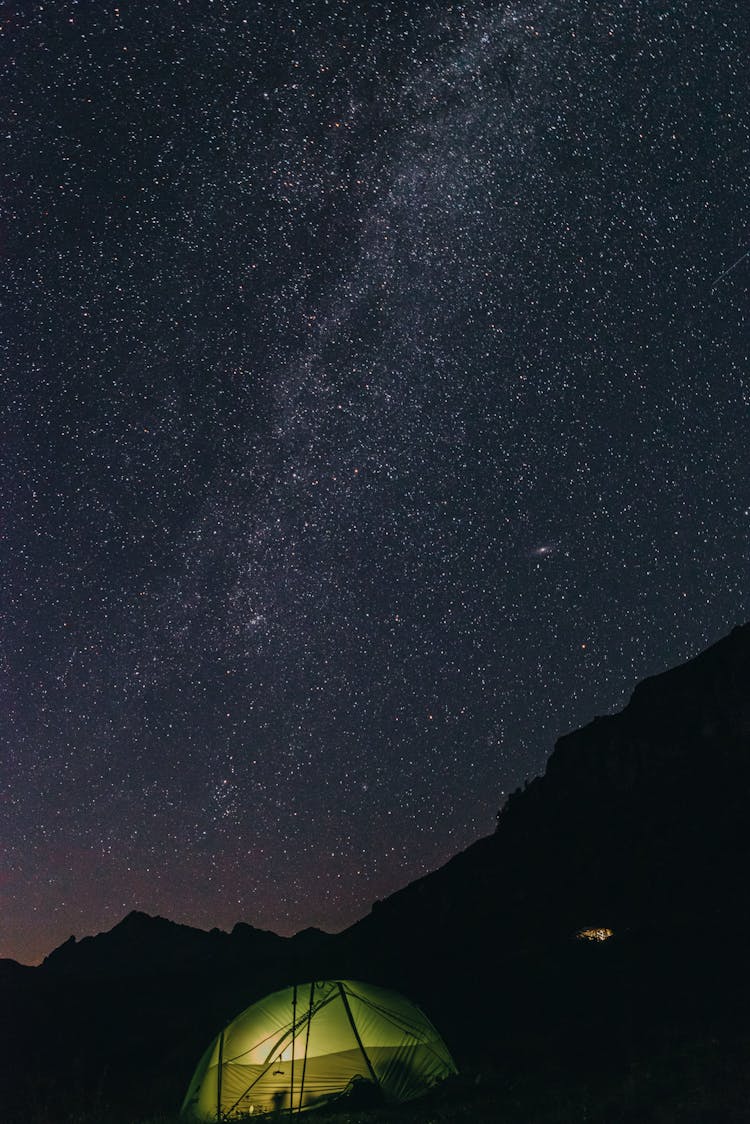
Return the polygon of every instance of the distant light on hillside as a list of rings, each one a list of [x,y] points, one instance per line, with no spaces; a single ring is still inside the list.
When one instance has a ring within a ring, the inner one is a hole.
[[[613,936],[613,930],[606,927],[596,927],[594,928],[584,928],[578,931],[577,935],[577,939],[584,940],[602,942],[607,940]]]

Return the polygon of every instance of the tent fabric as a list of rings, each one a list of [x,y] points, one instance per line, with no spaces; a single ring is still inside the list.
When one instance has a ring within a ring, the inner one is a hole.
[[[212,1042],[198,1064],[181,1109],[183,1117],[200,1121],[223,1121],[280,1111],[295,1114],[326,1102],[365,1082],[378,1089],[386,1103],[412,1100],[457,1070],[437,1030],[418,1007],[394,991],[355,981],[338,980],[307,983],[275,992],[243,1011]]]

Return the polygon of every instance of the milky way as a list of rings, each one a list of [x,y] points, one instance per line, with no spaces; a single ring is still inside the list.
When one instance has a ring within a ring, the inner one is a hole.
[[[286,933],[309,924],[340,929],[382,897],[489,831],[507,792],[541,769],[557,735],[623,703],[636,680],[687,657],[748,616],[748,140],[744,2],[413,3],[65,2],[4,12],[3,82],[10,111],[3,163],[3,580],[3,766],[0,954],[35,960],[68,935],[107,928],[133,907],[207,927],[245,920]]]

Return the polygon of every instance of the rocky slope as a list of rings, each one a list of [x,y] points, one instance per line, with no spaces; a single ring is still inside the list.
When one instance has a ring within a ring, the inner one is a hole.
[[[500,817],[495,835],[480,841],[436,871],[378,904],[348,935],[359,948],[388,949],[391,937],[406,935],[416,963],[489,943],[507,953],[571,938],[584,926],[603,925],[622,935],[688,926],[746,926],[750,920],[750,890],[744,874],[750,855],[750,625],[744,625],[686,664],[640,683],[624,711],[595,721],[558,741],[544,775],[511,797]]]

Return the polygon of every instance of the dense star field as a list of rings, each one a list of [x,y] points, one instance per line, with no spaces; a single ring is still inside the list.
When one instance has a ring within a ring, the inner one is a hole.
[[[33,962],[69,935],[107,929],[132,907],[207,927],[243,920],[287,934],[310,923],[336,930],[493,827],[505,794],[542,769],[556,735],[621,705],[638,679],[684,659],[748,617],[748,287],[749,277],[747,0],[539,0],[530,3],[210,0],[24,1],[0,7],[6,121],[2,160],[3,644],[0,954]]]

